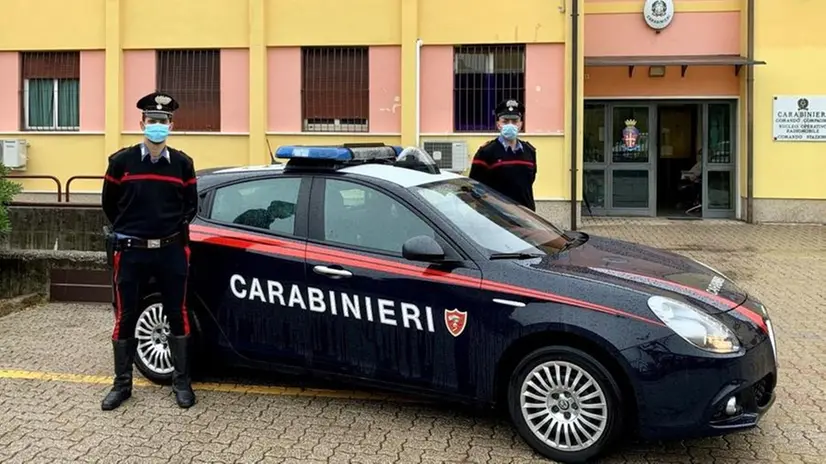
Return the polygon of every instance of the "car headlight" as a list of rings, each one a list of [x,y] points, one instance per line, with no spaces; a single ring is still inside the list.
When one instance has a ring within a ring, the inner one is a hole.
[[[735,334],[721,322],[688,304],[672,299],[659,296],[653,296],[648,299],[648,306],[662,322],[689,343],[703,350],[715,353],[724,354],[737,353],[740,349],[740,343]]]

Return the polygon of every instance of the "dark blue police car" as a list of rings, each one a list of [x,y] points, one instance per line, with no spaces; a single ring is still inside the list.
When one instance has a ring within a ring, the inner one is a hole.
[[[563,462],[581,462],[604,452],[617,437],[631,429],[647,440],[721,434],[753,427],[773,403],[777,371],[775,341],[767,309],[724,275],[697,261],[653,248],[559,229],[539,216],[465,176],[439,170],[422,150],[382,146],[280,147],[275,154],[287,163],[199,172],[199,212],[192,229],[188,314],[200,344],[195,356],[214,366],[223,363],[256,368],[316,373],[483,406],[504,406],[525,442],[545,456]],[[158,296],[149,291],[135,334],[139,341],[137,365],[146,378],[167,383],[172,369],[164,334],[168,330]]]

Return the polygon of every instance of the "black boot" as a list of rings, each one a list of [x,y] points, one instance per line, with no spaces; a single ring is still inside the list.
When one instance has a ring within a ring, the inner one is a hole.
[[[172,388],[175,395],[178,406],[182,408],[188,408],[194,405],[196,400],[195,395],[191,387],[190,363],[189,354],[189,336],[174,336],[170,335],[167,339],[171,354],[174,368],[172,382]]]
[[[132,338],[124,340],[112,340],[114,356],[114,367],[115,375],[112,388],[102,402],[101,406],[102,410],[112,410],[118,407],[126,400],[131,397],[133,370],[133,364],[137,341],[136,339]]]

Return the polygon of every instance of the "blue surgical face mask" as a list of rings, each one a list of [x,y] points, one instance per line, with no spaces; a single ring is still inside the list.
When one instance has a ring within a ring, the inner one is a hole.
[[[518,133],[518,129],[516,125],[512,124],[504,124],[500,132],[502,137],[506,140],[510,141],[516,138]]]
[[[154,143],[160,143],[165,141],[169,134],[169,125],[158,123],[153,124],[146,124],[144,130],[144,134],[148,140]]]

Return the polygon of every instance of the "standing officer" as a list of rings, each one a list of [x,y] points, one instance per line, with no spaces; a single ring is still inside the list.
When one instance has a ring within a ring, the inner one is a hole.
[[[197,200],[196,177],[193,160],[183,152],[165,145],[172,123],[172,115],[179,105],[170,95],[156,92],[139,99],[136,106],[143,112],[140,124],[145,136],[142,143],[122,149],[110,156],[102,191],[102,206],[111,225],[112,235],[107,238],[112,257],[115,304],[115,320],[113,333],[114,369],[115,374],[112,389],[102,401],[102,410],[113,410],[131,396],[133,362],[137,344],[134,336],[139,310],[140,290],[153,274],[161,291],[164,311],[169,323],[171,335],[167,338],[174,368],[172,386],[178,406],[189,409],[196,401],[191,387],[188,346],[190,330],[185,298],[189,265],[188,226],[196,214]]]
[[[533,193],[533,185],[536,175],[536,150],[533,145],[517,137],[523,123],[524,108],[518,101],[511,99],[501,103],[494,109],[497,120],[496,125],[500,135],[479,148],[474,156],[469,177],[494,189],[535,212],[535,203]]]

